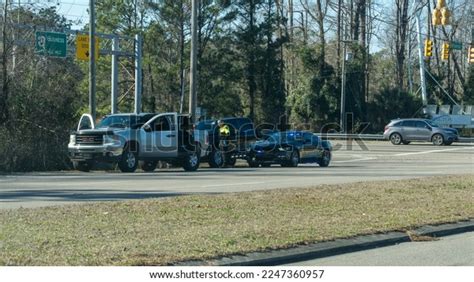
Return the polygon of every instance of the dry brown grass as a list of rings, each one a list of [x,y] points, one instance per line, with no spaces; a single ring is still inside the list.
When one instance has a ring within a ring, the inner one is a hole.
[[[267,249],[284,248],[302,244],[394,230],[407,230],[420,225],[453,222],[474,218],[474,175],[465,175],[409,180],[360,183],[341,185],[325,185],[307,189],[290,189],[216,195],[201,195],[151,200],[102,203],[4,211],[0,211],[0,265],[163,265],[190,259],[207,259],[230,254],[238,254]]]

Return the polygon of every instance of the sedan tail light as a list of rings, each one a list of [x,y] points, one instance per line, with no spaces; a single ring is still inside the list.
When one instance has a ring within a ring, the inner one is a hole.
[[[385,125],[384,131],[387,131],[389,128],[388,124],[386,127]]]

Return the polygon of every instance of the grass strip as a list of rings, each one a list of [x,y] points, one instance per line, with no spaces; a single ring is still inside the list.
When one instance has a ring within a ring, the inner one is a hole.
[[[197,195],[158,199],[71,205],[34,209],[0,210],[0,265],[165,265],[187,260],[216,258],[225,255],[289,247],[297,245],[367,234],[409,229],[428,224],[440,224],[474,218],[474,175],[462,175],[395,181],[387,181],[334,185],[323,185],[312,188],[287,189],[214,195]]]

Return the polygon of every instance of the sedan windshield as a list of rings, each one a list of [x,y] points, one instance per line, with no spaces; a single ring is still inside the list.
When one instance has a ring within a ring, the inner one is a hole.
[[[300,139],[302,138],[302,134],[298,132],[286,132],[280,133],[282,132],[277,132],[270,135],[269,135],[268,139],[271,140],[283,142],[289,142],[294,141],[298,138]]]

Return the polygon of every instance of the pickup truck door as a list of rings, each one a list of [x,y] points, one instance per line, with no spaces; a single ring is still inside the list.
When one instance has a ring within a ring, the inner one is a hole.
[[[83,114],[80,119],[77,127],[77,131],[86,130],[95,129],[95,123],[91,115],[89,114]]]
[[[140,130],[140,151],[142,156],[148,158],[162,159],[165,158],[176,158],[178,155],[177,113],[165,113],[165,114],[161,114],[154,117],[143,126]]]

